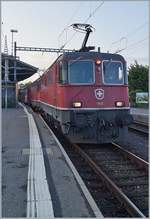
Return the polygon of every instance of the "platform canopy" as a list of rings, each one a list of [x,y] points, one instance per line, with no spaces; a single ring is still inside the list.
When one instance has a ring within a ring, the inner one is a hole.
[[[16,62],[16,81],[18,81],[18,82],[23,80],[26,79],[31,76],[35,73],[37,72],[38,68],[35,67],[29,64],[22,61],[20,61],[17,57]],[[1,70],[2,74],[2,81],[4,81],[5,72],[7,71],[6,63],[9,63],[7,64],[8,66],[8,80],[10,81],[14,81],[14,64],[15,60],[14,56],[3,53],[2,54],[2,72]],[[7,62],[4,60],[8,60]]]

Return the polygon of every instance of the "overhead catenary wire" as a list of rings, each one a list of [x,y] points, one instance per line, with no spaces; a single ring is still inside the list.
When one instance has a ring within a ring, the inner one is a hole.
[[[141,47],[145,47],[146,45],[145,43],[144,45],[144,41],[143,43],[136,46],[137,47],[131,48],[129,48],[129,50],[131,49],[131,52],[129,51],[129,53],[127,49],[127,53],[124,53],[124,56],[128,56],[135,53],[136,52],[135,48]],[[124,52],[123,50],[122,52]],[[125,50],[125,52],[126,52],[126,51]]]
[[[125,59],[129,59],[129,55],[130,56],[133,54],[137,53],[137,50],[134,50],[138,48],[142,48],[146,47],[146,43],[145,45],[144,42],[140,44],[133,48],[129,48],[129,50],[125,51],[121,51],[123,52],[123,56],[127,58]],[[147,54],[146,57],[144,58],[148,60],[148,56],[147,58],[148,52],[147,50]],[[131,50],[131,51],[130,52],[130,50]],[[127,53],[126,54],[126,52],[127,52]],[[135,58],[134,57],[134,59],[135,59]]]
[[[117,40],[111,43],[114,44],[118,42],[123,38],[127,38],[132,35],[133,35],[139,31],[141,29],[148,24],[148,21],[145,22],[141,25],[137,27],[137,28],[130,32],[126,35]]]
[[[126,35],[125,37],[128,37],[135,34],[136,33],[148,24],[148,21],[146,21],[146,22],[139,26],[135,29]]]
[[[92,11],[84,22],[85,24],[93,15],[94,17],[94,15],[99,9],[100,8],[101,8],[104,3],[104,1],[103,1]]]
[[[101,8],[104,3],[104,1],[102,1],[89,15],[85,20],[83,23],[86,23],[90,18],[94,16],[94,15],[98,10],[99,9]],[[74,32],[70,38],[69,38],[65,44],[60,47],[60,49],[63,49],[74,37],[77,33],[76,31],[75,34]]]
[[[65,27],[60,33],[58,36],[59,39],[65,31],[69,28],[70,24],[70,23],[77,13],[81,5],[81,1],[77,6],[74,12],[71,17],[68,21],[66,26]]]
[[[127,49],[132,48],[137,45],[140,44],[148,39],[148,36],[146,37],[145,38],[140,40],[136,42],[131,44],[125,48],[123,49],[121,49],[115,52],[116,53],[121,52]]]
[[[110,47],[110,49],[112,45],[115,44],[120,43],[118,42],[122,43],[120,42],[124,39],[126,39],[126,45],[124,49],[122,50],[126,49],[128,40],[129,36],[130,37],[136,33],[148,24],[148,21],[145,21],[144,23],[137,27],[133,30],[124,36],[123,36],[119,39],[111,43]]]

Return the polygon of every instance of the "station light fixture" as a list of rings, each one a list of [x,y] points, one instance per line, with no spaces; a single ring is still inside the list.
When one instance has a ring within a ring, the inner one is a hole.
[[[19,31],[15,29],[11,29],[11,32],[16,33]]]
[[[12,34],[12,48],[11,55],[13,55],[13,35],[14,33],[18,33],[18,30],[14,29],[11,29],[10,31]]]

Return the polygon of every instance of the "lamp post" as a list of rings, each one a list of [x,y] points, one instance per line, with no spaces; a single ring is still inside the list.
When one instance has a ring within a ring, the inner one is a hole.
[[[13,57],[13,34],[18,32],[18,30],[14,29],[9,30],[11,31],[12,35],[12,49],[11,54]],[[16,56],[14,59],[14,81],[16,81]],[[15,55],[15,54],[14,53],[14,55]]]
[[[18,32],[19,31],[15,29],[11,29],[12,37],[12,49],[11,54],[13,57],[13,34]]]

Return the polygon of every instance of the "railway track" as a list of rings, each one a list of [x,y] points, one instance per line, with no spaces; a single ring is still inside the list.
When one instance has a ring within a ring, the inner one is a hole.
[[[66,139],[60,134],[58,135],[57,131],[54,128],[53,130],[58,137],[67,153],[74,164],[76,168],[96,202],[104,216],[105,217],[148,217],[148,163],[129,152],[123,149],[119,146],[115,144],[110,144],[98,146],[96,145],[81,145],[73,144]]]
[[[148,124],[134,121],[134,123],[128,127],[129,130],[139,133],[143,135],[144,135],[148,136],[149,132]]]
[[[117,218],[121,214],[126,215],[126,210],[130,216],[135,217],[141,217],[148,216],[148,164],[144,161],[135,156],[128,152],[123,150],[119,146],[112,144],[104,145],[99,148],[93,148],[92,144],[88,149],[85,145],[82,149],[78,145],[74,145],[75,149],[78,153],[94,171],[99,178],[115,198],[119,202],[115,205],[118,206],[119,212],[113,212]],[[95,199],[99,204],[99,196],[104,195],[101,192]],[[103,210],[101,205],[100,207],[101,211],[105,214]],[[111,201],[113,199],[109,197]],[[114,211],[114,209],[111,210]]]

